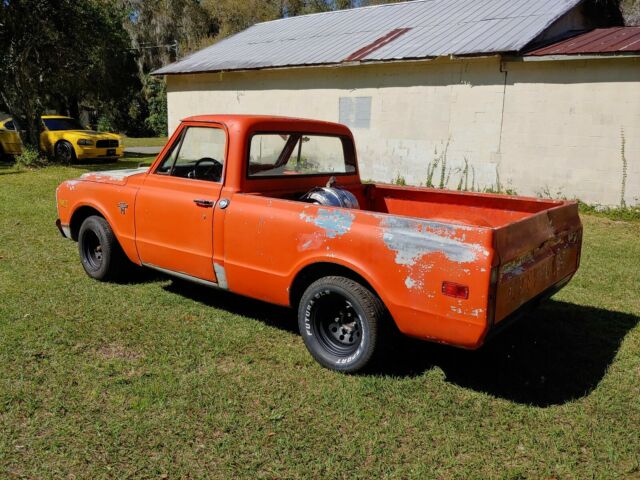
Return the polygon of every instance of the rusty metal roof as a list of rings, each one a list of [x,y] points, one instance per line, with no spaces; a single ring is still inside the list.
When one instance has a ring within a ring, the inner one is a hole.
[[[596,29],[587,33],[583,33],[545,47],[534,50],[525,54],[528,56],[553,56],[576,55],[619,54],[640,53],[640,27],[616,27],[610,28]]]
[[[241,32],[158,70],[154,74],[175,74],[314,65],[327,65],[353,61],[379,61],[432,58],[441,56],[489,54],[520,51],[547,29],[552,23],[579,4],[583,0],[417,0],[409,2],[374,6],[286,18],[257,24]]]

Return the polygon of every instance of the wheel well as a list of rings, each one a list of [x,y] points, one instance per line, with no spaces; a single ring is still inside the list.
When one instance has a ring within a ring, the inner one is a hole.
[[[99,211],[92,207],[84,206],[77,209],[73,214],[71,218],[69,228],[70,226],[71,236],[74,241],[77,241],[80,228],[85,219],[91,216],[97,216],[104,217]]]
[[[357,273],[350,269],[341,265],[327,262],[323,262],[310,265],[302,269],[296,276],[291,286],[289,294],[290,296],[290,306],[296,308],[307,287],[317,280],[327,276],[340,276],[348,278],[357,282],[364,286],[379,297],[377,293],[367,280]]]

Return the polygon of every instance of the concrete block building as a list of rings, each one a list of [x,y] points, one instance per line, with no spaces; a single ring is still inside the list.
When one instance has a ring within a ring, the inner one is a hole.
[[[603,205],[640,204],[640,27],[620,27],[621,19],[598,3],[576,0],[418,0],[410,2],[294,17],[259,24],[154,72],[166,76],[170,132],[186,116],[209,113],[245,113],[287,115],[336,121],[349,125],[356,138],[363,179],[472,189],[511,190],[520,194],[574,198]]]

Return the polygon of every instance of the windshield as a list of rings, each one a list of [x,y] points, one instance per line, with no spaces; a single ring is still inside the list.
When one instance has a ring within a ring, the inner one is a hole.
[[[70,118],[44,118],[43,122],[47,129],[52,131],[73,130],[85,130],[79,122],[74,119]]]

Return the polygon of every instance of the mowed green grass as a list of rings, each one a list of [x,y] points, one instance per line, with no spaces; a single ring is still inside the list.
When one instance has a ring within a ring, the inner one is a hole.
[[[395,352],[368,374],[350,377],[322,369],[311,358],[299,337],[294,312],[220,292],[176,282],[153,274],[139,276],[128,284],[102,284],[87,278],[79,262],[75,243],[61,238],[53,223],[56,217],[54,193],[58,183],[94,167],[50,168],[34,172],[0,171],[0,478],[559,478],[639,478],[640,472],[640,223],[621,223],[585,216],[585,240],[582,269],[570,285],[541,309],[531,314],[476,353],[412,341],[396,343]],[[136,166],[138,159],[120,165]]]

